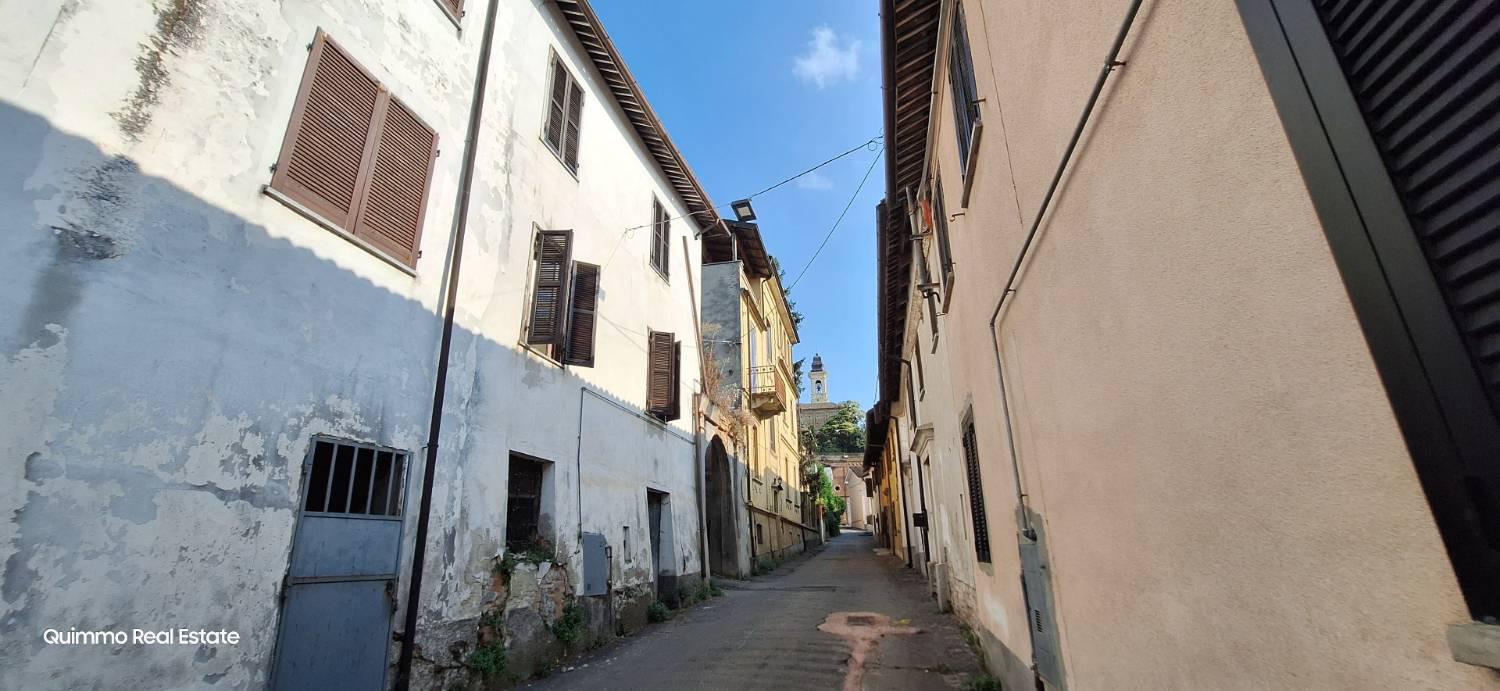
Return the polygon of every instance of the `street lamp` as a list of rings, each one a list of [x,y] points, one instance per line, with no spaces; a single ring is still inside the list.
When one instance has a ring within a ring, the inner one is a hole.
[[[735,201],[731,203],[731,207],[736,215],[738,221],[743,222],[750,222],[757,219],[749,198]]]

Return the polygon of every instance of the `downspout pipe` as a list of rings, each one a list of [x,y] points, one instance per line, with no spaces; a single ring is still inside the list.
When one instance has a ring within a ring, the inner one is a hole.
[[[1009,297],[1016,292],[1016,285],[1021,269],[1093,113],[1110,74],[1117,68],[1126,64],[1118,58],[1124,42],[1136,18],[1143,0],[1132,0],[1107,54],[1079,119],[1016,258],[1003,290],[990,318],[989,327],[995,360],[999,394],[1001,402],[1023,533],[1029,539],[1035,539],[1035,531],[1031,524],[1026,505],[1027,496],[1022,481],[1020,462],[1015,440],[998,334],[998,325],[1002,309]]]
[[[439,442],[456,309],[456,302],[463,247],[466,233],[476,162],[499,0],[489,0],[480,46],[459,185],[460,192],[453,239],[446,279],[443,323],[440,340],[425,460],[401,643],[394,690],[407,691],[411,684],[411,671],[415,653],[418,618]]]

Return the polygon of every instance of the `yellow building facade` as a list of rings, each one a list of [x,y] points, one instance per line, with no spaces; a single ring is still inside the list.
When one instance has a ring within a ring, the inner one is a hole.
[[[754,418],[745,433],[748,456],[749,483],[748,492],[751,525],[750,544],[754,562],[761,563],[802,551],[809,530],[817,530],[802,523],[805,488],[802,476],[797,403],[798,395],[794,382],[792,348],[798,341],[797,331],[779,279],[774,273],[762,279],[750,278],[741,293],[742,383],[747,409]]]

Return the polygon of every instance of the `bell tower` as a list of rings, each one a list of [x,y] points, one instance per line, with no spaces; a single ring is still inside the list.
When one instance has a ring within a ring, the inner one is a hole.
[[[812,363],[809,375],[812,387],[812,403],[828,403],[827,378],[827,373],[824,368],[820,354],[815,354]]]

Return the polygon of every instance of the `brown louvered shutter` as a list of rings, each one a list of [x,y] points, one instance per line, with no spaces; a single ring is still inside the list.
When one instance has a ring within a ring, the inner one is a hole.
[[[567,350],[565,364],[592,367],[594,363],[597,299],[600,266],[579,262],[575,266],[573,283],[571,317],[568,329],[569,333]]]
[[[674,334],[667,332],[659,332],[651,331],[648,336],[648,376],[647,411],[666,420],[670,414],[673,402],[674,348]]]
[[[580,125],[584,96],[580,84],[569,77],[568,114],[565,135],[565,147],[564,159],[567,166],[576,172],[578,165],[580,134]]]
[[[665,417],[666,420],[675,420],[680,417],[681,399],[681,341],[673,342],[672,353],[672,369],[670,381],[671,390],[669,403]]]
[[[548,344],[563,345],[565,338],[566,307],[568,303],[568,286],[572,231],[568,230],[554,231],[539,231],[536,250],[536,272],[527,337],[527,344],[538,345]]]
[[[354,230],[354,234],[408,266],[415,266],[438,139],[436,133],[419,120],[397,99],[390,99],[376,128],[378,143],[364,198]]]
[[[988,532],[986,508],[983,491],[980,463],[977,452],[977,438],[974,421],[970,418],[964,422],[962,443],[969,494],[971,514],[977,561],[988,563],[992,560],[990,542]]]
[[[448,9],[454,18],[461,18],[463,14],[462,8],[465,0],[442,0],[442,4]]]
[[[272,188],[341,228],[350,229],[362,191],[364,173],[373,154],[374,144],[371,127],[383,95],[377,81],[357,65],[321,30],[315,38],[297,100],[271,184]]]
[[[548,115],[545,130],[545,140],[552,148],[560,153],[564,152],[563,145],[563,134],[565,127],[569,78],[565,69],[560,60],[555,55],[552,61],[552,81],[549,102]]]

